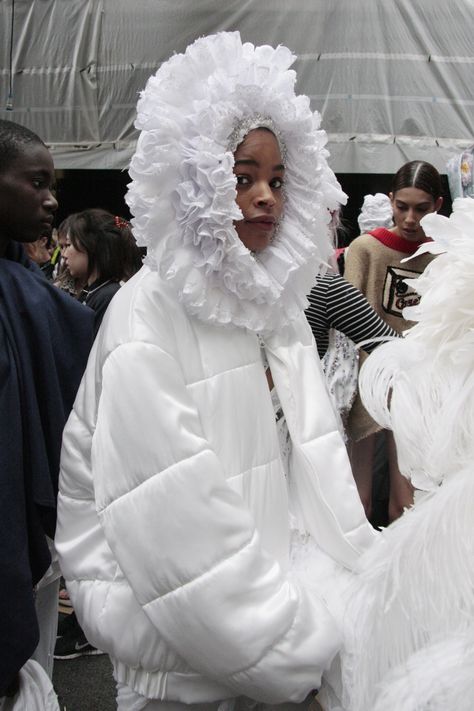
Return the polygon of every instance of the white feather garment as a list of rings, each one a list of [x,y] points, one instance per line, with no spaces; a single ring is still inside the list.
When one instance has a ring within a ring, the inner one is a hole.
[[[414,284],[422,297],[419,305],[406,310],[407,317],[418,322],[403,338],[383,345],[369,357],[362,369],[360,383],[362,396],[368,410],[384,426],[394,430],[400,468],[416,487],[430,492],[386,530],[372,550],[363,557],[361,577],[353,579],[344,619],[346,650],[342,657],[345,707],[351,711],[466,711],[473,708],[474,566],[474,199],[456,199],[450,219],[432,214],[422,220],[424,231],[435,240],[420,249],[439,254]]]
[[[372,711],[472,711],[474,704],[474,629],[469,634],[455,636],[426,648],[415,654],[404,663],[387,675],[382,684]]]
[[[401,518],[384,531],[379,541],[362,559],[363,572],[354,580],[344,621],[347,653],[343,657],[343,671],[345,691],[345,704],[350,711],[368,711],[372,706],[377,686],[391,670],[406,662],[412,654],[435,642],[459,633],[467,633],[474,628],[474,477],[471,465],[442,485],[436,492],[427,495]],[[393,711],[388,705],[383,711]]]
[[[361,370],[360,379],[361,396],[367,409],[382,426],[394,430],[401,472],[410,479],[416,488],[429,490],[437,486],[444,478],[455,474],[474,454],[474,303],[474,199],[467,198],[455,200],[453,214],[449,219],[432,213],[423,219],[423,228],[435,240],[422,246],[421,250],[440,254],[418,279],[410,281],[422,297],[419,305],[405,310],[406,316],[418,323],[405,333],[404,339],[384,344],[368,358]]]

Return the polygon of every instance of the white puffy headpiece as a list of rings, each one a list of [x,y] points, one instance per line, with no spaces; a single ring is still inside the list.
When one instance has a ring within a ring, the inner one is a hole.
[[[289,69],[296,58],[287,48],[242,44],[239,32],[217,34],[197,40],[182,54],[174,55],[150,78],[138,104],[136,126],[141,132],[130,168],[131,182],[126,200],[134,216],[132,222],[137,242],[148,248],[148,264],[174,285],[181,300],[189,312],[208,322],[236,325],[259,331],[281,327],[297,316],[307,304],[306,298],[322,263],[327,261],[332,250],[328,232],[329,210],[334,210],[347,200],[327,162],[326,134],[319,129],[320,117],[311,111],[308,97],[294,94],[295,72]],[[279,229],[272,244],[257,255],[252,254],[239,239],[233,223],[243,217],[236,203],[236,179],[233,173],[233,152],[248,131],[257,126],[271,126],[283,151],[285,164],[285,206]]]
[[[373,195],[369,194],[364,196],[364,198],[360,213],[358,217],[358,223],[361,234],[364,234],[376,228],[381,227],[389,228],[393,226],[393,211],[390,199],[387,194],[379,193]]]

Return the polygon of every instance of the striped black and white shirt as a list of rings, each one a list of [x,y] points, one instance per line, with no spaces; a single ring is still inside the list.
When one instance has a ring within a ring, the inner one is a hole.
[[[381,342],[377,341],[370,342],[371,339],[383,337],[398,337],[397,332],[381,319],[360,291],[337,273],[327,273],[317,277],[316,282],[308,297],[310,304],[305,313],[316,341],[319,355],[322,359],[327,349],[329,342],[329,331],[331,327],[340,331],[357,344],[367,340],[362,349],[369,353]]]

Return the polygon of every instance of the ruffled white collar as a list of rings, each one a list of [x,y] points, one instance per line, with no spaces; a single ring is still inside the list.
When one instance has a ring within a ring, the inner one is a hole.
[[[239,33],[221,33],[197,41],[182,55],[175,55],[150,79],[138,105],[137,127],[142,130],[130,168],[131,180],[127,200],[133,214],[134,233],[139,243],[148,247],[148,264],[174,285],[178,296],[189,312],[208,322],[241,326],[259,332],[281,327],[295,318],[307,305],[306,296],[322,263],[327,261],[332,250],[328,227],[330,212],[346,199],[327,164],[326,135],[319,128],[319,115],[311,113],[308,98],[294,94],[295,73],[289,69],[295,58],[287,48],[256,47],[241,43]],[[270,117],[279,130],[286,147],[285,207],[279,230],[272,244],[258,255],[252,254],[240,241],[232,224],[243,217],[236,203],[236,180],[233,174],[234,154],[228,149],[229,138],[239,123],[257,114]]]

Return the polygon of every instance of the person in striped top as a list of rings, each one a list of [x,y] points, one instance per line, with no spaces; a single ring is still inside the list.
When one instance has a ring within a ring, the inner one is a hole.
[[[363,343],[363,350],[369,353],[383,340],[397,337],[398,333],[378,315],[361,292],[337,273],[329,272],[318,277],[308,297],[310,304],[305,313],[314,335],[320,358],[324,357],[329,344],[329,333],[331,327],[340,331],[356,344]]]

